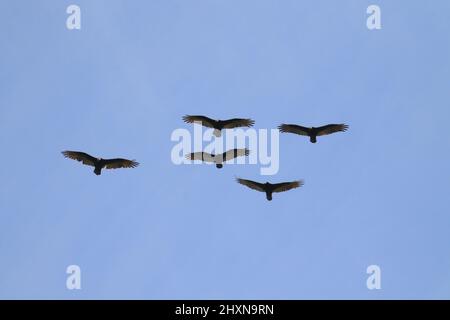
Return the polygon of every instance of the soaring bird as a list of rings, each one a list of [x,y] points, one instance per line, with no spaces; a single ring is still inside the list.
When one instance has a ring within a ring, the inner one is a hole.
[[[186,155],[186,159],[191,160],[199,160],[201,161],[215,163],[218,169],[223,168],[223,163],[230,160],[237,158],[237,157],[248,156],[251,152],[247,149],[233,149],[218,155],[210,154],[205,152],[201,152],[191,153]]]
[[[248,180],[237,178],[237,182],[254,190],[266,193],[266,197],[268,201],[272,201],[272,193],[278,193],[288,191],[292,189],[298,188],[304,185],[304,181],[302,180],[297,181],[280,183],[276,184],[272,184],[268,182],[264,184]]]
[[[319,127],[310,127],[310,128],[292,124],[283,124],[278,127],[281,133],[294,133],[299,135],[308,136],[310,137],[310,142],[315,143],[317,142],[317,136],[328,135],[337,132],[344,132],[348,129],[348,125],[344,124],[330,124]]]
[[[100,175],[103,168],[109,169],[126,168],[135,168],[140,164],[134,160],[130,160],[119,158],[111,159],[107,159],[97,158],[83,152],[73,151],[63,151],[62,153],[64,157],[82,162],[83,164],[95,167],[94,173],[97,175]]]
[[[202,126],[210,128],[214,128],[214,135],[220,138],[222,129],[231,129],[241,127],[252,127],[255,123],[255,121],[251,119],[243,119],[237,118],[221,121],[223,120],[216,120],[209,118],[205,116],[193,115],[187,115],[183,117],[184,122],[189,123],[193,123],[200,122]]]

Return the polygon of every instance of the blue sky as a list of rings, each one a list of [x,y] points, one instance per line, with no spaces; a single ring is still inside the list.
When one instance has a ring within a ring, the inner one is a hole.
[[[293,1],[258,0],[238,1],[66,1],[2,1],[0,3],[1,68],[0,77],[0,143],[3,161],[0,172],[0,298],[81,299],[450,299],[450,199],[448,195],[450,148],[449,131],[450,9],[449,1]],[[221,171],[209,166],[174,166],[170,160],[172,130],[189,127],[180,120],[184,114],[205,114],[215,118],[250,117],[256,120],[256,129],[273,128],[284,122],[312,125],[345,122],[351,126],[349,132],[325,137],[314,144],[299,136],[281,135],[280,172],[274,177],[260,177],[258,166],[226,166]],[[90,168],[62,158],[61,150],[83,150],[97,156],[135,158],[142,164],[138,169],[107,171],[97,178]],[[303,188],[274,196],[274,202],[233,182],[235,176],[262,181],[306,180]],[[82,269],[82,291],[66,290],[66,267],[75,263]],[[66,9],[71,3],[81,6],[82,30],[66,30]],[[368,31],[366,9],[372,3],[382,7],[382,30]],[[375,264],[382,268],[382,291],[368,291],[366,267]]]

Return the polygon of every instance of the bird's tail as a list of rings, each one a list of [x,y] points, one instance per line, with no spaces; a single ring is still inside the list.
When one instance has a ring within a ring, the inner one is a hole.
[[[317,141],[316,136],[310,136],[310,142],[312,143],[316,143]]]
[[[102,168],[100,168],[96,167],[94,171],[95,174],[97,175],[101,175],[101,172]]]
[[[214,136],[219,137],[221,137],[221,130],[215,129],[214,128],[214,133],[213,131]]]
[[[216,168],[220,169],[223,168],[223,164],[216,164]]]
[[[266,197],[268,201],[272,201],[273,197],[272,199],[272,193],[270,192],[266,192]]]

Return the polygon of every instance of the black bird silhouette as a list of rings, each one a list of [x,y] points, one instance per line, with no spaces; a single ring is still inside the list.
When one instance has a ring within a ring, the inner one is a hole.
[[[302,180],[297,181],[280,183],[276,184],[272,184],[268,182],[264,184],[248,180],[237,178],[237,182],[254,190],[266,193],[266,197],[268,201],[272,201],[272,197],[273,193],[278,193],[288,191],[292,189],[298,188],[304,185],[304,181]]]
[[[64,157],[82,162],[83,164],[95,167],[94,173],[97,175],[100,175],[103,168],[109,169],[128,168],[134,168],[140,164],[134,160],[130,160],[119,158],[112,159],[108,159],[96,158],[88,154],[83,152],[73,151],[63,151],[62,153]]]
[[[199,160],[201,161],[215,163],[218,169],[223,168],[223,163],[238,157],[244,156],[248,156],[251,152],[247,149],[233,149],[218,155],[210,154],[205,152],[201,152],[191,153],[186,155],[186,159],[191,160]]]
[[[220,138],[222,129],[231,129],[241,127],[252,127],[255,123],[255,121],[251,119],[245,119],[237,118],[221,121],[223,120],[216,120],[209,118],[205,116],[193,115],[187,115],[183,117],[184,122],[191,123],[200,122],[202,126],[210,128],[214,128],[214,135]]]
[[[348,125],[344,124],[329,124],[324,126],[318,127],[310,127],[310,128],[292,124],[283,124],[278,127],[281,133],[294,133],[299,135],[308,136],[310,137],[310,142],[315,143],[317,142],[317,136],[328,135],[337,132],[344,132],[348,129]]]

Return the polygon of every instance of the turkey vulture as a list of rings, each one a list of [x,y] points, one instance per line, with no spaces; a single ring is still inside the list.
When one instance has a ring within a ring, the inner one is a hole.
[[[310,128],[297,125],[289,124],[283,124],[278,127],[281,133],[294,133],[299,135],[308,136],[310,137],[310,142],[315,143],[317,142],[316,137],[319,136],[328,135],[337,132],[344,132],[348,129],[348,125],[344,124],[329,124],[324,126],[318,127],[312,127]]]
[[[94,173],[97,175],[100,175],[103,168],[109,169],[126,168],[134,168],[140,164],[134,160],[130,160],[119,158],[112,159],[108,159],[96,158],[88,154],[83,152],[71,151],[63,151],[62,153],[64,157],[82,162],[83,164],[95,167]]]
[[[292,189],[298,188],[304,185],[303,180],[273,184],[268,182],[264,184],[248,180],[237,178],[237,182],[254,190],[266,193],[266,197],[268,201],[272,201],[272,194],[282,192],[288,191]]]
[[[186,159],[191,160],[198,160],[206,162],[210,162],[215,163],[217,168],[223,168],[223,163],[238,157],[244,156],[248,156],[251,152],[247,149],[233,149],[218,155],[201,152],[191,153],[186,155]]]
[[[187,115],[183,117],[184,122],[189,123],[201,122],[204,127],[214,128],[214,135],[220,138],[222,129],[231,129],[241,127],[252,127],[255,123],[255,121],[251,119],[243,119],[237,118],[221,121],[223,120],[214,120],[210,118],[204,116],[192,115]]]

